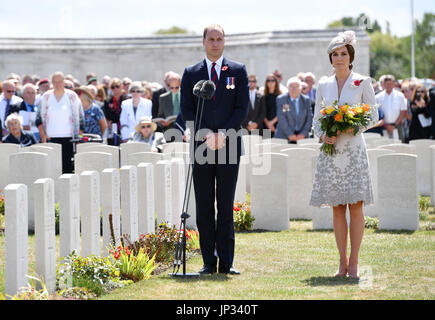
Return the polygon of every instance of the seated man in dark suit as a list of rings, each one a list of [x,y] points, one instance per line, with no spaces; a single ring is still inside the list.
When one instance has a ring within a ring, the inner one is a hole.
[[[296,144],[298,140],[308,138],[308,136],[312,126],[313,113],[311,107],[311,101],[309,97],[301,94],[301,82],[297,77],[293,77],[288,80],[287,85],[289,92],[278,96],[276,101],[277,107],[277,111],[278,123],[275,136],[277,138],[287,139],[291,143]]]
[[[159,96],[159,106],[158,117],[165,118],[170,117],[168,116],[178,115],[180,111],[180,90],[181,76],[173,72],[172,71],[168,79],[168,83],[169,91]],[[174,121],[163,121],[163,120],[159,122],[162,127],[163,131],[173,127]]]
[[[257,90],[257,80],[255,75],[248,75],[249,89],[249,103],[248,114],[247,118],[243,121],[242,126],[243,128],[247,129],[250,134],[252,130],[257,130],[262,131],[264,123],[263,119],[266,117],[266,111],[263,107],[263,105],[260,100],[261,94]]]

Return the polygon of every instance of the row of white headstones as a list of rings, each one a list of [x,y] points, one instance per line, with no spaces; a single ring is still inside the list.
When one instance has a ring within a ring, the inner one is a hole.
[[[53,291],[55,286],[56,252],[54,233],[54,202],[60,202],[60,236],[59,256],[63,257],[75,250],[85,256],[92,254],[106,255],[110,239],[107,214],[112,213],[115,234],[118,241],[121,234],[129,234],[133,242],[139,235],[155,231],[155,216],[158,222],[179,223],[185,191],[185,180],[189,161],[188,144],[174,144],[162,154],[147,152],[132,152],[120,160],[124,165],[119,169],[113,165],[120,153],[101,152],[111,146],[84,144],[75,157],[76,173],[63,175],[55,180],[50,175],[54,166],[53,159],[53,146],[37,146],[33,148],[52,148],[44,153],[31,151],[12,153],[9,160],[11,174],[8,179],[14,183],[5,187],[6,222],[5,239],[5,288],[7,294],[15,294],[19,288],[27,283],[28,250],[27,245],[28,228],[35,229],[35,264],[37,274],[44,279],[48,289]],[[290,219],[312,219],[314,229],[332,229],[332,215],[329,208],[313,208],[308,205],[316,161],[320,145],[313,139],[305,139],[297,145],[290,145],[278,139],[263,139],[259,136],[243,136],[246,154],[241,158],[235,201],[246,201],[246,191],[251,193],[251,211],[255,218],[254,229],[285,230],[290,228]],[[412,141],[409,145],[366,134],[369,159],[375,197],[375,205],[365,209],[366,215],[379,217],[379,229],[418,229],[418,192],[427,195],[431,194],[435,158],[435,140]],[[195,220],[196,215],[194,194],[192,185],[188,213],[192,216],[188,220],[188,227],[196,229]],[[103,220],[103,245],[100,239],[100,207]],[[81,252],[80,247],[80,220],[81,224]]]

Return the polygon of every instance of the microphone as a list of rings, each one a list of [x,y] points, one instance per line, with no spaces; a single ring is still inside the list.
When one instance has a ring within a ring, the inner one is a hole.
[[[195,85],[193,89],[193,94],[199,97],[200,97],[200,95],[201,89],[203,85],[206,80],[201,80],[199,81],[195,84]]]
[[[209,80],[203,82],[200,92],[200,97],[202,97],[204,99],[208,100],[212,99],[213,96],[216,90],[216,87],[213,81]]]

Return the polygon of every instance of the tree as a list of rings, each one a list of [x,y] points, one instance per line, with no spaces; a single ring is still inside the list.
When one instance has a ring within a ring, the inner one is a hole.
[[[189,32],[187,29],[180,27],[176,26],[172,26],[172,27],[165,29],[160,29],[153,33],[157,35],[174,34],[193,34],[193,32]]]
[[[377,31],[381,31],[381,28],[379,24],[376,19],[373,23],[372,21],[366,14],[362,13],[357,17],[356,18],[350,17],[344,17],[339,20],[332,21],[332,22],[327,25],[327,28],[348,27],[357,27],[364,28],[368,33],[372,33]]]

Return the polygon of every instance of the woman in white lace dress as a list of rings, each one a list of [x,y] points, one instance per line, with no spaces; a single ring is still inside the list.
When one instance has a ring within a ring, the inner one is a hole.
[[[336,241],[340,257],[340,266],[335,276],[347,276],[358,279],[358,256],[364,230],[363,204],[368,205],[373,203],[373,195],[365,141],[361,133],[375,125],[378,120],[378,112],[375,103],[375,94],[369,77],[358,74],[352,71],[352,64],[355,52],[354,45],[356,41],[354,31],[345,31],[333,39],[328,48],[328,52],[335,74],[319,84],[316,96],[316,103],[313,124],[315,133],[324,143],[335,144],[337,153],[331,156],[321,152],[318,159],[311,196],[310,205],[320,207],[328,206],[333,208],[333,222]],[[339,105],[365,103],[371,106],[373,118],[370,124],[354,135],[353,131],[340,133],[335,137],[328,137],[321,131],[319,120],[323,100],[328,105],[332,104],[337,99]],[[346,210],[348,206],[350,211],[350,234],[351,252],[348,260],[347,256],[347,245],[348,225],[346,219]]]

